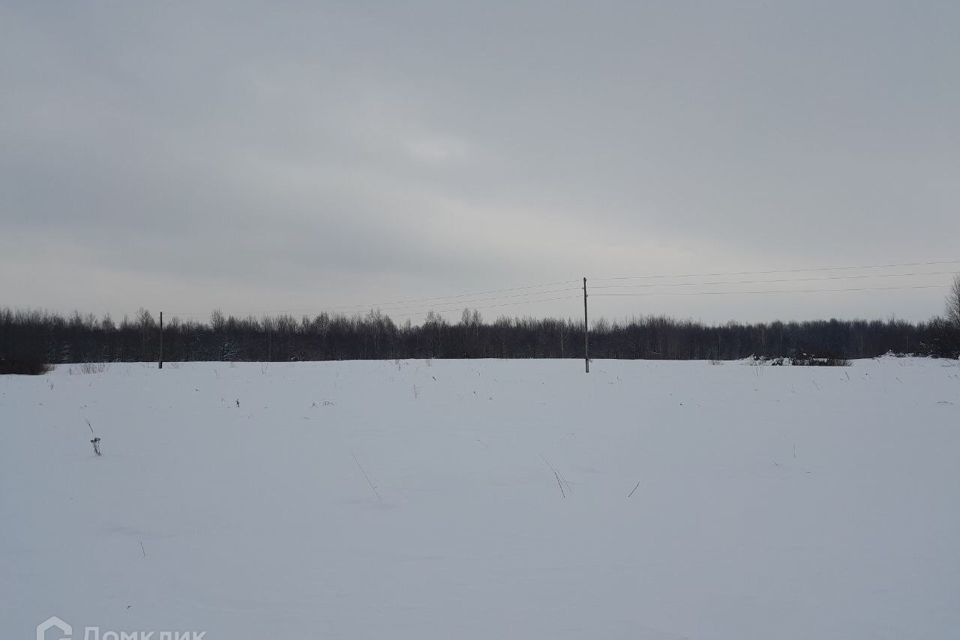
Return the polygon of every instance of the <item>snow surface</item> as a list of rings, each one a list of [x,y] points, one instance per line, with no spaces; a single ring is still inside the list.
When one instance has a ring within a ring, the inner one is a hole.
[[[321,638],[462,639],[518,638],[753,639],[957,638],[960,633],[960,372],[957,361],[887,358],[855,362],[847,368],[759,367],[742,363],[595,361],[588,376],[577,361],[432,361],[259,364],[115,364],[93,374],[74,364],[40,377],[0,376],[0,639],[34,638],[36,624],[54,614],[81,629],[206,631],[206,640]],[[94,457],[86,419],[102,439],[103,457]]]

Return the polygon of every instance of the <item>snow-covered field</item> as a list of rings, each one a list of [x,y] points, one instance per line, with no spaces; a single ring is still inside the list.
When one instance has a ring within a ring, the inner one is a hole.
[[[71,623],[77,640],[85,627],[126,631],[205,630],[207,640],[322,638],[375,639],[754,639],[960,638],[960,367],[956,361],[889,358],[856,362],[845,368],[758,367],[743,363],[596,361],[587,376],[578,361],[433,361],[254,364],[112,365],[98,373],[64,365],[44,377],[0,377],[0,639],[34,639],[36,625],[53,614]],[[102,439],[103,457],[94,457],[87,420]]]

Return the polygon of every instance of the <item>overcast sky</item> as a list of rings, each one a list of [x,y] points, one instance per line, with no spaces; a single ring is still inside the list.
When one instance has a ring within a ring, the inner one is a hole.
[[[206,318],[214,307],[229,313],[352,311],[379,304],[396,319],[419,321],[426,310],[477,306],[488,320],[502,314],[578,316],[577,279],[586,275],[599,293],[648,294],[591,298],[592,317],[661,313],[710,321],[866,317],[922,319],[941,313],[947,284],[960,262],[879,269],[617,280],[603,278],[668,274],[707,274],[960,260],[960,2],[492,2],[6,2],[0,3],[0,305],[123,315],[141,308]],[[802,288],[794,294],[688,295],[709,291],[765,291]],[[494,290],[474,298],[420,299]],[[808,292],[826,288],[869,291]]]

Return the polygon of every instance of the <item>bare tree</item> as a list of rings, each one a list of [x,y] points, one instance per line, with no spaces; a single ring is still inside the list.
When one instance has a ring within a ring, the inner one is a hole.
[[[960,328],[960,274],[956,274],[947,297],[946,306],[946,319],[956,327]]]
[[[142,331],[147,331],[154,328],[156,326],[156,322],[151,314],[147,309],[140,307],[137,314],[137,324]]]
[[[150,334],[156,323],[149,311],[141,306],[137,314],[137,324],[140,330],[141,346],[141,361],[146,361],[153,358],[148,355],[148,344],[150,340]]]

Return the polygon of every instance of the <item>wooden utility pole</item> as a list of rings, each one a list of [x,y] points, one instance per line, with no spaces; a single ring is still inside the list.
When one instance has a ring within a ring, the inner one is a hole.
[[[585,372],[589,374],[589,329],[588,320],[587,297],[587,280],[584,276],[583,281],[584,305],[584,333],[585,355]]]
[[[159,323],[160,335],[159,346],[160,344],[159,353],[159,369],[163,369],[163,312],[161,311],[159,315]]]

